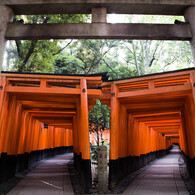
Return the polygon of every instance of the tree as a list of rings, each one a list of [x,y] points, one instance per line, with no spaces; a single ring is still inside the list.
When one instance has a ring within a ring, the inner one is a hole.
[[[96,104],[93,109],[89,112],[89,129],[90,133],[96,133],[97,136],[95,137],[97,138],[96,141],[98,147],[100,144],[100,137],[102,142],[103,141],[102,134],[105,129],[109,129],[110,117],[110,107],[109,109],[106,105],[102,105],[101,101],[100,100],[96,100]]]
[[[82,74],[83,72],[82,68],[81,67],[85,66],[84,65],[82,61],[77,58],[73,55],[71,55],[67,53],[64,54],[56,59],[54,65],[56,75],[57,74]]]
[[[149,73],[149,69],[155,62],[159,60],[159,51],[163,42],[159,41],[141,40],[137,41],[124,41],[124,45],[126,49],[126,63],[135,66],[137,74],[138,75],[143,75]]]
[[[16,40],[14,46],[10,49],[9,47],[8,52],[14,54],[14,58],[9,61],[13,63],[12,71],[13,70],[15,70],[21,72],[51,72],[55,71],[53,65],[58,54],[59,54],[70,45],[72,41],[64,41],[66,42],[55,40],[46,40],[40,41],[36,40],[30,41],[26,41]],[[75,22],[73,23],[84,22],[87,18],[87,16],[83,15],[40,15],[42,16],[36,15],[37,16],[32,15],[34,16],[16,16],[14,19],[15,22],[26,23],[30,23],[30,24],[34,23],[38,24],[43,23],[62,23]]]
[[[136,69],[136,75],[143,75],[151,73],[161,72],[171,70],[179,69],[194,66],[191,49],[188,42],[178,41],[162,41],[140,40],[124,40],[123,49],[125,51],[126,55],[125,59],[125,63],[129,66]],[[173,17],[165,16],[154,16],[142,15],[140,16],[133,16],[129,17],[129,22],[134,23],[174,23],[175,20],[184,21],[184,17],[172,16]]]
[[[120,41],[112,40],[111,41],[107,40],[77,40],[79,41],[74,41],[73,43],[66,52],[62,53],[59,58],[59,55],[55,62],[55,70],[56,74],[62,67],[64,73],[72,73],[72,70],[79,74],[91,74],[101,72],[108,72],[112,74],[117,78],[118,74],[115,70],[116,67],[119,63],[118,57],[113,57],[113,53],[116,53],[120,46]]]

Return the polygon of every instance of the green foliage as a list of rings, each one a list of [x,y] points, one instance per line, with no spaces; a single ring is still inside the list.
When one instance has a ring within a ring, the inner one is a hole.
[[[124,50],[126,54],[125,59],[127,66],[131,66],[131,70],[135,69],[136,71],[136,75],[143,75],[152,73],[161,72],[172,70],[176,70],[178,69],[192,67],[194,66],[192,54],[190,46],[188,42],[159,41],[141,40],[137,41],[139,40],[127,41],[125,39],[123,47],[124,46],[123,50]],[[132,75],[135,73],[133,71]]]
[[[91,159],[95,161],[99,160],[98,159],[98,145],[94,145],[93,147],[91,144]]]
[[[13,69],[22,72],[53,72],[54,68],[53,67],[54,59],[54,55],[60,48],[57,43],[57,41],[54,41],[49,40],[45,41],[16,41],[18,45],[17,49],[18,53],[18,57],[15,59]],[[30,48],[34,47],[32,52]]]
[[[13,46],[12,48],[9,48],[9,52],[13,54],[15,54],[11,60],[10,61],[13,65],[9,68],[12,70],[22,72],[54,72],[54,67],[53,65],[58,54],[62,52],[66,47],[61,47],[62,41],[54,40],[47,40],[39,41],[35,40],[31,41],[25,41],[17,40]],[[82,23],[86,21],[88,17],[89,16],[83,15],[69,15],[65,14],[67,15],[49,15],[17,16],[14,19],[15,22],[18,22],[27,24],[32,24],[53,23]]]
[[[123,50],[126,54],[125,58],[125,62],[130,66],[136,68],[136,75],[143,75],[153,73],[179,69],[186,68],[194,66],[193,58],[189,42],[177,41],[162,41],[140,40],[124,40],[123,45]],[[166,23],[173,24],[176,20],[184,22],[184,17],[178,16],[161,16],[139,15],[141,16],[135,15],[137,16],[131,16],[128,18],[130,23]]]
[[[109,109],[106,105],[102,105],[101,101],[100,100],[96,100],[96,104],[93,109],[89,112],[89,129],[90,133],[96,133],[97,135],[97,140],[96,140],[98,147],[100,143],[100,141],[99,139],[101,134],[104,130],[109,128],[110,120],[110,107]],[[101,137],[101,141],[103,141],[102,136]]]
[[[90,130],[91,132],[95,132],[98,128],[98,130],[103,130],[103,131],[108,128],[109,128],[110,116],[110,107],[109,109],[106,105],[102,105],[102,104],[100,100],[96,100],[96,104],[93,109],[89,112],[89,118]]]
[[[105,56],[108,54],[111,49],[116,47],[118,46],[117,41],[99,40],[79,40],[74,43],[71,48],[71,52],[70,54],[75,56],[81,63],[80,62],[79,69],[85,74],[90,74],[100,72],[99,70],[100,70],[104,63]]]
[[[55,73],[62,74],[79,74],[83,73],[81,66],[82,68],[84,65],[82,61],[75,57],[76,56],[70,55],[65,53],[61,58],[60,56],[57,60],[56,58],[54,66],[55,68]]]

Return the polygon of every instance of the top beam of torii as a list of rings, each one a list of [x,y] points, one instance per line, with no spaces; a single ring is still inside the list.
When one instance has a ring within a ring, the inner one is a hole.
[[[185,10],[190,6],[195,6],[195,0],[0,0],[0,4],[6,5],[12,8],[15,14],[18,15],[24,14],[22,15],[46,14],[90,14],[93,7],[107,7],[107,13],[126,14],[143,14],[166,15],[183,15]]]

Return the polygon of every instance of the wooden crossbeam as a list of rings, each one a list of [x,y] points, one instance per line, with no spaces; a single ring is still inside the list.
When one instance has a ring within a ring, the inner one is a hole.
[[[4,73],[0,74],[4,77],[5,77],[10,81],[20,81],[27,82],[36,81],[40,81],[40,79],[49,79],[49,82],[60,82],[68,80],[75,80],[80,81],[80,79],[86,79],[88,81],[97,81],[97,82],[101,81],[102,77],[100,76],[73,76],[69,75],[67,76],[61,75],[39,74],[17,74],[11,73]]]
[[[173,120],[176,119],[176,120],[179,119],[180,119],[180,115],[176,114],[171,114],[173,115],[168,115],[154,116],[150,117],[146,116],[148,117],[135,118],[140,122],[148,122],[155,121],[153,122],[158,121],[165,121],[165,123],[167,119],[168,122],[171,121],[172,118]]]
[[[40,39],[38,40],[51,39],[134,39],[157,40],[191,40],[192,36],[189,24],[128,24],[110,24],[104,23],[82,24],[27,24],[13,23],[9,23],[5,37],[8,40],[35,40]]]
[[[113,82],[117,85],[126,85],[128,83],[133,84],[131,83],[138,82],[142,82],[148,80],[146,81],[152,80],[156,81],[167,80],[171,80],[179,78],[190,78],[190,73],[195,70],[181,70],[183,71],[173,72],[169,72],[147,75],[137,77],[133,78],[129,78],[116,81]],[[104,90],[105,87],[109,89],[111,82],[109,81],[110,82],[105,82],[101,85]]]
[[[40,112],[34,112],[29,110],[28,112],[32,115],[30,116],[37,117],[41,117],[39,118],[44,117],[52,118],[51,117],[57,118],[61,117],[65,118],[69,118],[74,117],[72,116],[76,114],[76,112],[69,112],[63,113],[65,112],[61,113],[59,112],[55,113],[57,112],[53,113],[55,112],[51,113],[53,112],[48,113]]]
[[[38,115],[43,114],[44,117],[47,113],[48,114],[51,116],[57,114],[67,115],[67,116],[76,114],[76,111],[44,111],[40,110],[42,111],[38,110],[37,111],[35,110],[29,110],[28,112],[32,114],[33,116],[33,114],[37,116],[38,113]]]
[[[154,116],[164,115],[167,114],[165,115],[174,114],[179,114],[180,112],[179,111],[175,111],[169,112],[170,111],[164,112],[163,113],[160,109],[158,112],[146,113],[144,111],[144,115],[142,111],[142,114],[134,114],[134,117],[138,118],[137,117]]]
[[[48,108],[76,108],[76,104],[66,103],[52,102],[46,101],[48,102],[42,101],[20,101],[18,102],[22,103],[23,106],[31,108],[32,107],[36,107],[43,108],[47,107]]]
[[[168,117],[167,120],[163,122],[158,123],[160,122],[145,122],[144,124],[148,126],[157,127],[171,127],[176,126],[180,127],[181,123],[181,122],[179,119],[178,122],[168,122]]]
[[[167,134],[169,135],[165,135],[165,137],[178,138],[179,138],[179,134]]]
[[[41,120],[39,121],[46,123],[50,123],[48,124],[53,123],[54,124],[55,123],[68,124],[72,124],[72,120],[67,120],[66,118],[62,120],[61,118],[61,120],[59,119],[53,118],[55,119],[47,118],[41,118],[35,117],[35,119]]]
[[[149,95],[158,94],[168,93],[175,92],[190,91],[192,88],[190,83],[186,83],[185,85],[177,86],[165,87],[150,89],[141,90],[135,91],[125,92],[121,92],[117,94],[117,97],[120,98],[130,97],[137,96]]]
[[[35,93],[37,94],[41,93],[48,94],[60,94],[75,95],[79,95],[80,93],[80,89],[74,88],[48,88],[32,87],[20,87],[16,86],[18,87],[12,86],[6,86],[5,89],[6,92],[19,93],[31,94]]]
[[[71,95],[80,95],[81,93],[81,89],[77,88],[67,88],[63,87],[50,88],[32,87],[24,87],[6,86],[5,88],[5,92],[12,93],[19,93],[30,94],[48,94]],[[97,89],[87,89],[87,92],[89,96],[101,96],[102,94],[101,90]]]

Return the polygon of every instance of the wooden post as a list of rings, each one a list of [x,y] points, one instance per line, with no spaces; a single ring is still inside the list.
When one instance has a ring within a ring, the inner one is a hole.
[[[90,150],[89,133],[89,129],[88,112],[88,103],[87,88],[87,84],[86,79],[81,79],[80,83],[81,93],[81,121],[80,119],[81,135],[82,140],[81,143],[82,159],[90,159]]]
[[[119,119],[119,102],[117,98],[117,89],[115,84],[112,84],[111,87],[111,112],[110,129],[110,158],[111,160],[115,160],[118,159],[118,137]]]
[[[81,100],[79,99],[77,99],[77,113],[76,117],[77,121],[76,120],[77,125],[78,139],[77,138],[78,142],[78,155],[80,155],[81,151],[81,144],[82,140],[81,135],[81,124],[80,126],[81,122]],[[77,88],[80,88],[80,86],[77,86]]]
[[[11,143],[10,143],[12,139],[11,139],[13,134],[12,130],[13,130],[15,124],[14,123],[14,119],[16,116],[16,99],[17,98],[13,97],[9,99],[8,115],[9,117],[7,119],[6,130],[5,128],[6,132],[4,130],[3,132],[4,134],[2,136],[4,140],[3,143],[4,143],[3,146],[3,151],[8,152],[6,153],[10,154],[10,147]]]
[[[114,189],[115,188],[120,176],[120,169],[118,169],[119,164],[118,153],[118,138],[119,120],[119,101],[117,98],[117,88],[115,84],[112,84],[111,87],[111,111],[110,130],[110,150],[109,173],[109,185],[110,189]]]
[[[86,192],[88,192],[91,190],[92,186],[91,167],[90,150],[89,131],[88,109],[88,102],[87,87],[87,83],[86,79],[81,79],[80,82],[81,95],[80,96],[81,104],[80,102],[81,107],[80,118],[80,134],[81,156],[81,174],[81,184]]]
[[[40,84],[41,89],[42,88],[46,88],[48,86],[47,83],[47,79],[43,78],[42,77]]]
[[[4,113],[5,109],[5,102],[8,98],[7,92],[4,91],[5,87],[8,82],[6,78],[7,77],[0,77],[0,134],[1,136],[2,127],[1,122],[3,121],[3,117],[5,117]]]
[[[81,103],[80,98],[76,100],[77,106],[76,122],[75,120],[76,124],[75,124],[76,126],[74,130],[76,129],[77,131],[77,138],[76,140],[78,141],[77,145],[77,149],[76,153],[74,150],[74,165],[77,170],[80,171],[80,167],[81,167],[80,163],[81,153],[82,152],[81,149],[81,144],[82,140],[81,133],[81,127],[80,123],[81,125],[80,116],[81,110],[80,105]],[[80,88],[80,85],[75,86],[78,88]],[[74,133],[76,133],[75,131]]]
[[[73,118],[73,149],[74,153],[79,154],[79,148],[78,147],[79,145],[78,141],[79,143],[78,138],[79,138],[77,124],[77,118],[75,115]]]
[[[191,137],[190,135],[191,139],[191,144],[190,144],[192,147],[191,157],[193,157],[194,159],[195,155],[195,119],[194,121],[195,115],[195,72],[191,72],[193,73],[190,73],[190,79],[192,87],[192,94],[193,95],[189,96],[190,100],[190,114],[189,118],[191,119],[190,122],[190,129]]]
[[[192,88],[192,93],[194,105],[195,105],[195,71],[191,73],[190,74],[190,80]]]
[[[119,123],[120,128],[119,143],[122,143],[120,144],[119,145],[119,157],[122,158],[127,157],[127,111],[124,105],[121,105],[120,110],[120,125]]]

